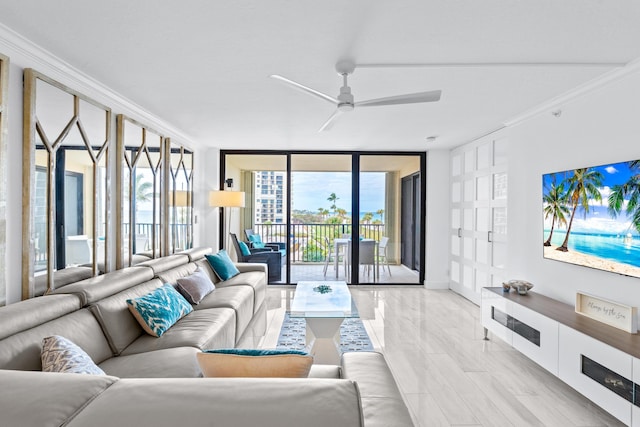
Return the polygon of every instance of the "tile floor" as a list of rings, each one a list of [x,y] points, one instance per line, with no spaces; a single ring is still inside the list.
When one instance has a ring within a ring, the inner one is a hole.
[[[479,307],[451,291],[431,291],[418,286],[378,286],[352,286],[351,291],[375,349],[384,353],[417,426],[421,427],[432,426],[622,426],[618,421],[558,379],[495,337],[483,342]],[[293,296],[294,286],[270,286],[268,293],[268,330],[262,345],[265,349],[275,347],[285,311]]]

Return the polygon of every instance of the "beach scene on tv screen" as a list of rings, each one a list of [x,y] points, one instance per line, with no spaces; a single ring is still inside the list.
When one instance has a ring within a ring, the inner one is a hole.
[[[543,218],[544,222],[543,245],[545,258],[576,264],[640,278],[640,159],[625,162],[558,172],[543,175]]]

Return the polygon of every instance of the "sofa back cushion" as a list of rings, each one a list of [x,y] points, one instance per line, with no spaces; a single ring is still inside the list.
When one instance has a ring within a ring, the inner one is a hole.
[[[210,247],[197,247],[199,248],[194,248],[186,250],[182,252],[180,252],[180,254],[184,254],[188,256],[190,261],[190,262],[194,262],[198,260],[203,259],[206,254],[208,254],[212,253],[212,248]]]
[[[138,284],[151,280],[154,276],[153,270],[148,267],[139,267],[135,266],[118,270],[77,282],[56,290],[55,293],[68,294],[77,294],[82,300],[83,305],[89,305]]]
[[[129,345],[144,332],[142,328],[128,309],[127,300],[142,296],[162,286],[162,282],[157,279],[153,279],[120,292],[107,298],[98,301],[90,307],[103,329],[114,354],[118,355]]]
[[[60,335],[72,341],[86,352],[97,365],[113,355],[112,351],[99,323],[89,310],[90,309],[81,309],[5,338],[0,344],[0,369],[31,370],[41,370],[41,351],[43,338],[53,335]]]
[[[11,304],[0,308],[0,340],[39,325],[46,322],[60,317],[78,310],[81,308],[81,302],[79,297],[74,295],[50,295],[43,297],[37,297]]]
[[[157,278],[164,283],[169,283],[175,285],[178,279],[188,276],[194,273],[198,266],[194,263],[189,263],[170,269],[158,274]]]
[[[188,263],[189,261],[189,256],[186,254],[176,254],[154,259],[137,264],[137,266],[141,266],[150,267],[153,271],[156,276],[163,272],[171,269]]]

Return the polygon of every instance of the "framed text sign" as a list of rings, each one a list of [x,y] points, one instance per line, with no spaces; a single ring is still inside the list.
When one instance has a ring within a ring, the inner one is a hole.
[[[576,302],[575,311],[580,314],[609,325],[633,334],[637,333],[637,308],[623,304],[587,294],[578,292],[576,295]]]

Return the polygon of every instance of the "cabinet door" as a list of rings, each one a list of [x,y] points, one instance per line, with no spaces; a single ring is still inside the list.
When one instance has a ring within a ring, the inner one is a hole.
[[[482,323],[483,327],[487,329],[510,345],[513,343],[513,333],[508,324],[508,318],[511,314],[513,305],[506,299],[486,289],[482,289],[481,294],[481,307]]]
[[[634,404],[632,407],[632,427],[640,427],[640,359],[633,357],[633,380],[635,389],[634,392]]]
[[[565,326],[560,324],[559,331],[559,377],[582,394],[626,424],[631,425],[631,418],[633,394],[632,371],[633,357],[603,343]]]
[[[555,375],[558,376],[558,330],[559,326],[558,322],[522,306],[514,303],[511,310],[514,320],[513,347]]]

